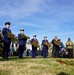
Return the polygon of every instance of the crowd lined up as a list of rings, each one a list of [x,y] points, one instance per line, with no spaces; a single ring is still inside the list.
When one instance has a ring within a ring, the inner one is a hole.
[[[4,60],[8,59],[9,54],[10,55],[14,55],[19,57],[17,58],[23,58],[25,56],[31,56],[32,58],[36,58],[37,55],[44,57],[42,58],[47,58],[48,56],[48,51],[51,50],[52,50],[52,54],[51,52],[52,57],[57,58],[73,58],[73,55],[74,45],[70,38],[68,38],[68,42],[67,40],[65,47],[62,41],[60,40],[62,39],[58,39],[56,35],[53,40],[50,42],[47,40],[47,36],[44,36],[44,40],[43,38],[41,45],[39,42],[37,38],[36,39],[37,35],[33,35],[33,37],[31,40],[29,36],[28,38],[28,36],[24,34],[24,30],[22,27],[20,30],[20,34],[19,32],[18,37],[14,37],[16,36],[11,32],[10,28],[9,30],[11,23],[10,22],[6,22],[5,24],[5,28],[3,28],[0,34],[0,50],[2,50],[2,56]]]

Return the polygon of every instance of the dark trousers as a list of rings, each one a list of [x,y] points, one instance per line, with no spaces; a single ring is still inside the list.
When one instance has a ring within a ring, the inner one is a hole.
[[[19,58],[23,58],[23,55],[25,47],[24,45],[20,45],[19,48],[18,54]]]
[[[67,49],[68,53],[68,58],[73,58],[73,49]]]
[[[34,48],[33,46],[32,51],[32,58],[36,58],[37,48]]]
[[[53,50],[54,50],[53,53],[53,57],[55,58],[59,57],[59,47],[54,47]]]
[[[10,43],[4,42],[4,46],[3,53],[3,59],[7,59],[8,57],[9,50],[10,46]]]
[[[47,58],[48,54],[48,49],[43,49],[43,58]]]

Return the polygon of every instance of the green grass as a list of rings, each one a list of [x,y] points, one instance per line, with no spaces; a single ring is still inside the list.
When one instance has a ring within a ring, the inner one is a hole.
[[[2,61],[1,59],[3,58],[0,58],[0,71],[0,75],[74,75],[74,65],[70,66],[72,65],[68,65],[64,64],[63,65],[58,62],[57,63],[55,58],[47,58],[45,59],[41,57],[38,57],[34,59],[35,58],[25,57],[23,58],[25,59],[18,59],[18,57],[9,57],[9,60],[7,61]],[[74,60],[74,59],[62,59],[65,60]]]
[[[10,71],[6,70],[0,70],[0,75],[10,75],[12,73]]]

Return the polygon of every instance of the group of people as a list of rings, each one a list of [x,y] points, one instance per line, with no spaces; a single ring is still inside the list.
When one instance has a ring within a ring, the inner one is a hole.
[[[39,44],[39,42],[36,37],[37,37],[37,35],[33,35],[33,38],[28,42],[27,43],[27,38],[24,38],[27,36],[23,37],[22,35],[24,34],[24,29],[22,28],[21,27],[20,32],[18,35],[18,41],[17,43],[16,41],[14,45],[17,45],[18,42],[18,57],[21,58],[23,58],[24,51],[27,50],[30,54],[32,58],[36,58],[37,51],[38,49],[41,50],[41,55],[45,58],[47,58],[48,54],[48,51],[51,46],[52,50],[52,57],[56,58],[60,57],[64,57],[73,58],[73,43],[69,37],[68,40],[66,43],[66,48],[64,45],[61,41],[61,39],[58,39],[56,35],[53,40],[50,42],[47,40],[47,36],[44,36],[44,39],[43,39],[41,44]],[[8,35],[8,31],[10,33],[12,33],[10,29],[11,22],[10,24],[10,22],[6,22],[5,24],[5,28],[2,29],[2,34],[3,38],[1,39],[4,45],[3,49],[2,54],[4,60],[7,59],[8,59],[8,58],[10,47],[12,40]],[[14,49],[16,52],[17,50],[17,48],[15,48],[17,46],[14,46]]]
[[[69,58],[73,58],[74,53],[73,49],[74,51],[74,45],[70,38],[68,38],[68,42],[67,40],[65,47],[62,41],[61,43],[61,39],[57,39],[57,36],[55,36],[51,43],[53,44],[52,54],[54,58],[60,57]]]

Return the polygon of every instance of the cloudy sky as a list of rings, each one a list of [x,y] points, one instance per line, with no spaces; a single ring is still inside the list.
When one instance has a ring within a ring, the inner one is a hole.
[[[25,34],[26,34],[32,38],[33,34],[36,34],[37,35],[37,39],[41,42],[44,36],[47,36],[49,41],[50,41],[55,37],[53,36],[58,36],[58,38],[63,39],[61,40],[65,43],[66,42],[68,37],[70,37],[74,42],[74,0],[0,0],[0,26],[1,28],[5,27],[4,23],[7,21],[10,21],[11,22],[11,26],[10,28],[15,35],[16,33],[16,37],[18,35],[20,28],[24,28],[25,30]]]

